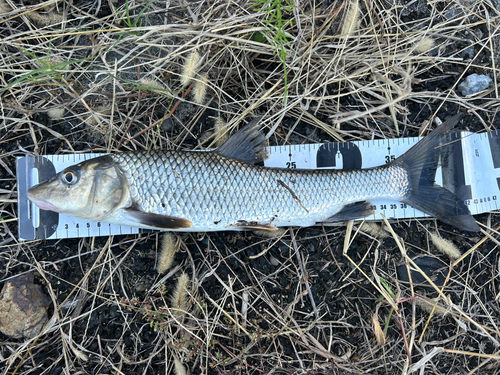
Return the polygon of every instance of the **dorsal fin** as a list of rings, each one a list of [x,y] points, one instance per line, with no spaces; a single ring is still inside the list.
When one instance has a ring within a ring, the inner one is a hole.
[[[233,159],[250,164],[255,164],[263,161],[268,158],[268,153],[266,148],[267,144],[266,138],[260,130],[259,123],[262,117],[258,117],[254,119],[246,126],[233,135],[227,142],[216,150],[216,152],[225,157]]]

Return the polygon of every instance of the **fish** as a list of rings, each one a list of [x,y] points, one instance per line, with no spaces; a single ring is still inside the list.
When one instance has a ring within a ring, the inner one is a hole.
[[[435,171],[442,156],[441,144],[443,136],[459,122],[463,115],[458,114],[441,124],[404,154],[389,164],[374,168],[354,170],[318,170],[271,168],[261,165],[267,156],[266,139],[260,130],[258,119],[237,132],[222,146],[212,151],[140,151],[116,153],[97,157],[66,168],[48,180],[30,188],[27,194],[29,199],[41,209],[62,213],[93,221],[143,228],[173,231],[207,232],[233,230],[275,230],[279,227],[307,227],[317,224],[364,218],[373,214],[372,199],[388,199],[407,204],[437,218],[443,222],[464,231],[479,231],[479,227],[464,202],[451,192],[434,182]]]

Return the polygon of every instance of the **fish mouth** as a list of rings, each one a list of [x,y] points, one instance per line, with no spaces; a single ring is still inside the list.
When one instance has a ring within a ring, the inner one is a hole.
[[[34,196],[33,193],[28,190],[27,195],[29,200],[30,200],[39,208],[43,210],[53,211],[55,212],[59,212],[57,207],[50,203],[46,201],[42,200],[39,199]]]

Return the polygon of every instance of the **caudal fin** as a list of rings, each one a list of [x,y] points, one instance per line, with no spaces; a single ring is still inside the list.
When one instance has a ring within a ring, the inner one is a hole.
[[[407,196],[403,202],[437,218],[443,222],[465,231],[479,231],[480,229],[464,202],[447,189],[435,184],[435,174],[442,151],[440,147],[440,143],[443,135],[454,127],[460,121],[463,116],[462,114],[457,114],[443,123],[434,130],[403,155],[394,161],[394,164],[398,164],[405,168],[408,173],[409,185],[409,191]]]

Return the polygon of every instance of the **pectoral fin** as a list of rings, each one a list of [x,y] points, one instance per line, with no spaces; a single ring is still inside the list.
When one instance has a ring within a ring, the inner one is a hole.
[[[152,227],[160,229],[182,229],[189,228],[193,225],[189,220],[182,218],[151,213],[145,212],[132,208],[123,209],[126,213],[128,215],[139,223],[143,225]]]
[[[371,209],[372,203],[365,201],[356,202],[351,204],[345,205],[341,210],[331,217],[323,222],[332,222],[352,220],[366,217],[372,215],[374,212],[372,208]]]

